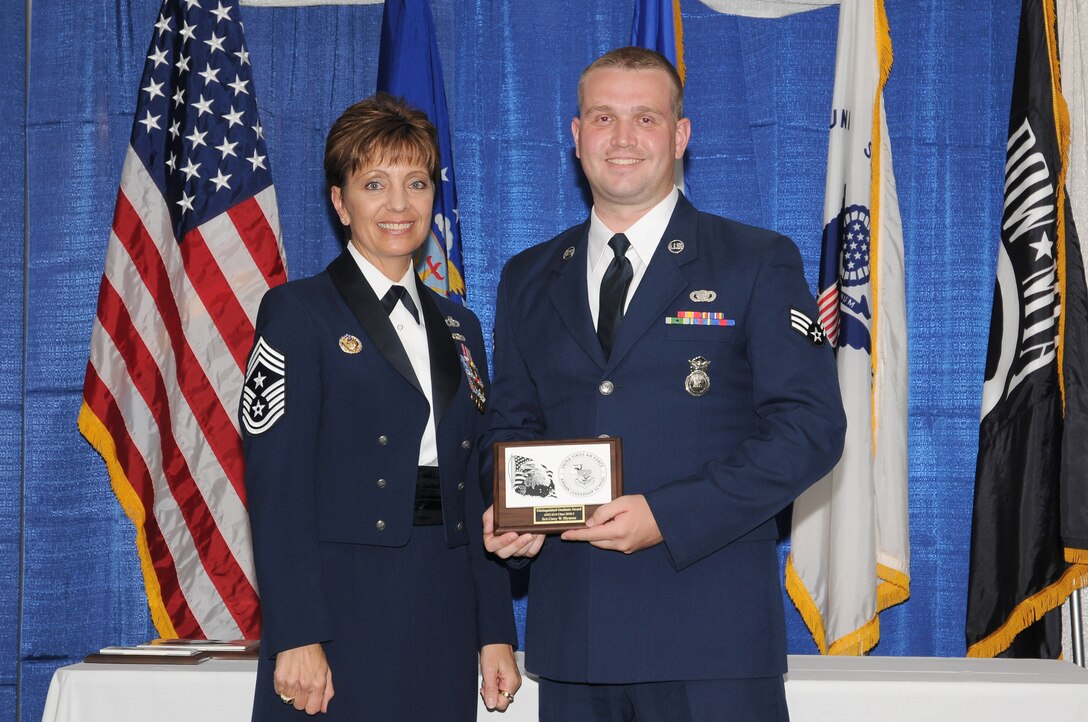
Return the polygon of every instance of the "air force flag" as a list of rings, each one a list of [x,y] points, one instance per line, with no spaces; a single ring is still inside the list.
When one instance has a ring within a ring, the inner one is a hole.
[[[428,287],[458,303],[464,303],[465,289],[449,119],[442,74],[431,11],[427,0],[385,0],[378,68],[377,89],[403,98],[426,113],[437,130],[441,168],[441,180],[435,191],[431,232],[416,257],[416,271]]]

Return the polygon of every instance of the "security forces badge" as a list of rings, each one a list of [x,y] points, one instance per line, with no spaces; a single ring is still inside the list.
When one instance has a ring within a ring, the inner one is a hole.
[[[285,413],[285,391],[286,371],[285,356],[266,343],[263,337],[259,337],[251,354],[247,367],[242,396],[241,411],[242,422],[246,432],[252,435],[258,435],[269,430]]]

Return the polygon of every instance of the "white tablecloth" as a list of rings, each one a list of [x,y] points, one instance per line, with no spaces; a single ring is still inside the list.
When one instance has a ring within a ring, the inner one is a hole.
[[[980,660],[933,658],[790,656],[786,688],[792,722],[914,722],[1014,721],[1081,722],[1088,719],[1088,672],[1067,662],[1032,660]],[[42,722],[246,722],[250,719],[256,661],[213,660],[195,666],[77,664],[58,669],[51,681]],[[489,714],[481,704],[478,720],[494,722],[536,722],[537,684],[527,677],[514,705],[503,715]]]

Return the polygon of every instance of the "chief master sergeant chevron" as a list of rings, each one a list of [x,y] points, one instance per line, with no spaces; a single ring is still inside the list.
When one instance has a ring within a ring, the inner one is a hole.
[[[576,152],[592,191],[593,209],[587,221],[510,259],[499,282],[495,327],[495,371],[488,427],[481,449],[502,440],[622,437],[625,495],[599,508],[585,528],[558,536],[494,534],[490,508],[484,515],[485,545],[502,557],[532,557],[526,632],[527,668],[540,677],[541,722],[788,720],[782,676],[786,669],[784,620],[775,549],[775,514],[834,466],[842,450],[845,421],[831,348],[824,342],[797,248],[784,236],[697,211],[673,185],[674,161],[682,157],[690,137],[691,122],[682,116],[682,86],[674,67],[658,53],[630,46],[607,53],[584,70],[579,85],[579,116],[571,122]]]

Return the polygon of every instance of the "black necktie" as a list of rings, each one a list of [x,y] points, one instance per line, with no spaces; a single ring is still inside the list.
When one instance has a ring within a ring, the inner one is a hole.
[[[608,243],[615,255],[608,267],[601,282],[598,327],[597,333],[606,357],[609,356],[623,316],[626,297],[633,275],[633,270],[630,262],[625,255],[630,243],[624,234],[615,234]]]
[[[399,301],[403,301],[404,305],[418,324],[419,320],[418,312],[414,302],[404,286],[397,285],[392,285],[380,301],[387,312],[391,314]]]

